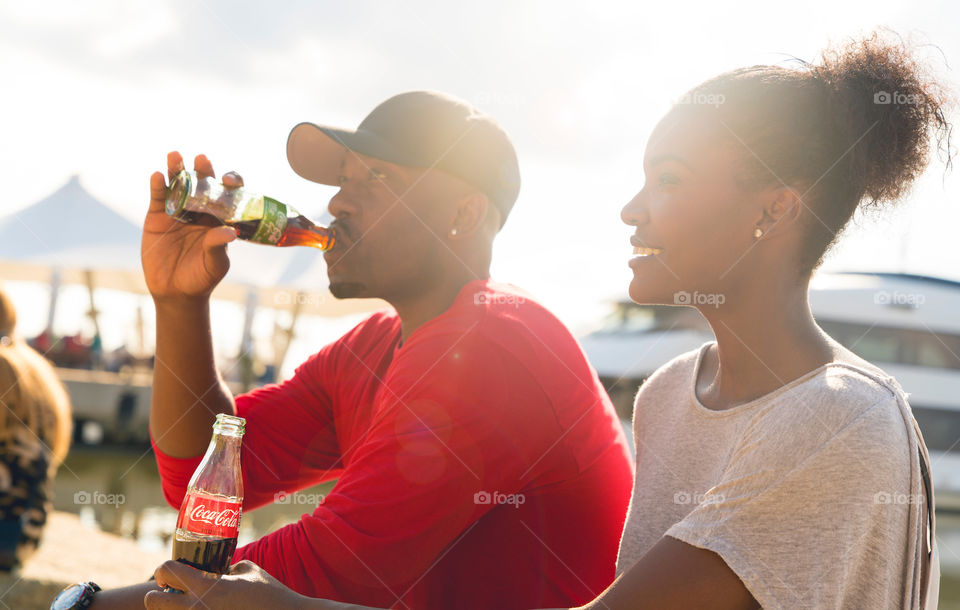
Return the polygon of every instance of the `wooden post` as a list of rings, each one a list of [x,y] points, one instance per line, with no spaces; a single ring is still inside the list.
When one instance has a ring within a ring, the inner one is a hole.
[[[295,328],[304,298],[299,290],[295,295],[291,312],[292,317],[289,327],[283,330],[284,340],[283,347],[275,357],[274,366],[274,371],[275,381],[279,381],[281,368],[293,339],[295,336]]]

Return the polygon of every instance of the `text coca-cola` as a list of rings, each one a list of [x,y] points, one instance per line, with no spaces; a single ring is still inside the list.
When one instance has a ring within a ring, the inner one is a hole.
[[[225,414],[218,414],[213,427],[213,436],[204,458],[192,476],[179,513],[173,546],[173,559],[203,570],[220,574],[227,572],[237,545],[237,538],[242,511],[243,490],[240,457],[240,448],[245,425],[245,419]]]

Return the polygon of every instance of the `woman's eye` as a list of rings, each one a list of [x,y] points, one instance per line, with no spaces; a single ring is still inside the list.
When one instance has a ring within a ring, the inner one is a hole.
[[[338,184],[342,185],[346,183],[348,180],[346,176],[342,175],[337,175],[337,180]]]
[[[670,186],[675,185],[680,183],[680,179],[676,176],[672,174],[668,173],[660,174],[659,181],[660,185],[665,186]]]

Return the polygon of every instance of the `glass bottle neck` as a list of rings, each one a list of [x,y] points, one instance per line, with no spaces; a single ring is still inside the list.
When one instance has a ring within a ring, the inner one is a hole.
[[[215,432],[211,440],[211,444],[208,450],[208,466],[214,462],[226,466],[231,466],[235,465],[239,471],[240,452],[242,437],[239,435],[227,434]]]
[[[241,458],[241,450],[242,432],[238,433],[215,431],[212,437],[206,453],[190,482],[189,487],[193,489],[230,497],[242,497]]]

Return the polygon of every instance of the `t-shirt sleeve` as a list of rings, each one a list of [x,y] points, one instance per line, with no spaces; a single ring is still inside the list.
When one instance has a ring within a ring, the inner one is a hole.
[[[905,427],[892,397],[863,410],[840,429],[830,429],[797,404],[798,417],[775,424],[756,422],[744,433],[718,483],[695,500],[700,503],[682,520],[669,528],[665,535],[719,554],[764,608],[816,607],[821,608],[862,607],[872,583],[858,582],[858,566],[887,562],[892,583],[899,578],[904,559],[908,504],[896,501],[910,491],[910,465]],[[871,607],[898,607],[899,597],[888,605],[881,602]],[[886,589],[889,583],[874,583],[872,589]],[[865,570],[861,573],[877,575],[877,570]]]
[[[243,509],[249,510],[274,502],[276,493],[294,491],[336,476],[338,472],[339,449],[335,432],[332,405],[325,387],[333,374],[327,370],[332,346],[328,346],[302,364],[291,378],[278,384],[271,384],[235,397],[236,413],[247,420],[241,447],[241,457],[244,492]],[[174,458],[163,453],[154,442],[153,446],[161,476],[164,495],[170,505],[179,508],[191,477],[203,455],[190,458]]]
[[[376,400],[371,427],[357,446],[345,452],[346,467],[333,490],[311,514],[238,550],[233,560],[250,559],[287,585],[305,595],[392,608],[469,528],[494,505],[475,501],[477,492],[496,491],[507,494],[520,488],[522,476],[538,453],[544,453],[546,438],[557,430],[532,431],[516,422],[522,412],[547,408],[546,397],[532,379],[519,379],[529,372],[506,353],[494,353],[492,346],[467,338],[441,337],[425,346],[422,342],[395,364]]]

